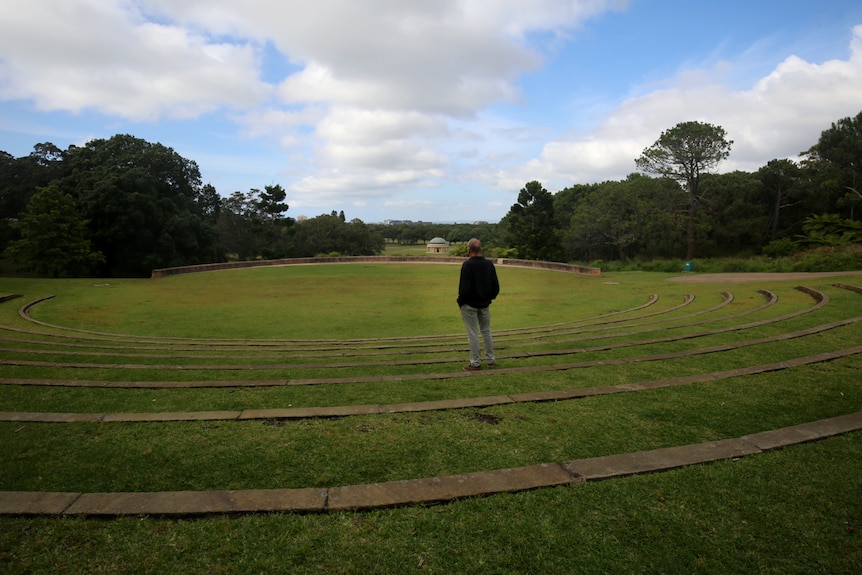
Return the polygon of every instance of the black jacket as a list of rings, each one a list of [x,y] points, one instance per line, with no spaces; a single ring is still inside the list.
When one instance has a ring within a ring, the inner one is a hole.
[[[489,306],[494,299],[498,296],[500,289],[495,267],[491,261],[481,256],[473,256],[463,262],[460,275],[458,302],[459,307],[465,304],[477,308],[484,308]]]

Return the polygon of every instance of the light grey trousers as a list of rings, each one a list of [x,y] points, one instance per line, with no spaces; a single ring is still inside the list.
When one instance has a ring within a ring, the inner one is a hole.
[[[493,364],[495,360],[493,345],[493,340],[490,327],[491,319],[489,307],[479,309],[468,305],[463,305],[460,309],[467,331],[470,350],[470,364],[473,366],[481,366],[481,358],[479,336],[481,335],[483,340],[486,360],[488,364]]]

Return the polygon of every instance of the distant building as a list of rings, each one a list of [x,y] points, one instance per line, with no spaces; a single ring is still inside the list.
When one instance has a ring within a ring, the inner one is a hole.
[[[427,247],[427,253],[448,253],[449,244],[446,240],[440,237],[435,237],[428,242]]]
[[[426,225],[432,225],[434,222],[416,221],[408,220],[404,220],[384,219],[384,225],[392,226],[409,225],[407,226]]]

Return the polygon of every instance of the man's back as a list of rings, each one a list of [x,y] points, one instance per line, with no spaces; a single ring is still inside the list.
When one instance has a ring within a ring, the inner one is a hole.
[[[476,308],[484,308],[489,306],[499,293],[499,283],[494,264],[489,260],[481,256],[474,255],[463,262],[460,275],[458,305],[469,305]]]

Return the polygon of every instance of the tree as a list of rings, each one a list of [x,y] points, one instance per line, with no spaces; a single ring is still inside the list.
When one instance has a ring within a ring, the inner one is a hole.
[[[787,159],[772,159],[757,172],[765,191],[769,194],[771,201],[771,212],[769,237],[772,241],[778,239],[781,228],[780,222],[783,210],[799,203],[793,200],[801,178],[802,170],[794,161]]]
[[[21,231],[21,239],[10,244],[5,253],[26,269],[49,275],[55,278],[64,273],[72,275],[89,273],[95,265],[105,260],[103,254],[92,250],[87,234],[86,223],[75,209],[75,202],[71,196],[63,193],[56,183],[40,189],[34,194],[20,223]]]
[[[251,229],[250,211],[252,210],[249,199],[243,192],[235,191],[228,197],[222,200],[217,218],[217,228],[220,240],[229,257],[235,257],[241,260],[245,260],[259,255],[259,249]]]
[[[764,201],[763,185],[757,174],[743,171],[735,171],[722,174],[709,174],[704,177],[700,185],[703,198],[697,220],[699,251],[709,257],[718,257],[758,253],[769,240],[768,235],[771,219],[769,203]]]
[[[334,254],[349,256],[376,255],[384,250],[384,240],[381,234],[375,232],[359,219],[354,219],[349,222],[345,222],[341,215],[334,212],[308,219],[295,225],[294,243],[296,255],[300,257],[310,257]]]
[[[618,256],[622,263],[626,261],[631,252],[643,238],[640,231],[643,223],[640,198],[622,182],[607,182],[600,186],[600,190],[589,195],[590,201],[582,202],[570,222],[570,234],[590,239],[592,244],[597,247],[608,247],[616,253],[607,252],[608,260]]]
[[[832,247],[855,243],[862,242],[862,222],[842,219],[838,214],[824,214],[817,216],[812,216],[806,219],[803,225],[804,234],[799,236],[798,243],[809,246],[827,246]]]
[[[511,206],[510,210],[503,220],[504,225],[507,229],[508,240],[511,246],[517,249],[521,258],[549,261],[558,261],[563,258],[557,231],[557,224],[554,214],[554,198],[538,181],[530,181],[519,193],[517,203]]]
[[[6,152],[0,152],[0,219],[5,223],[14,222],[26,209],[37,189],[48,185],[63,174],[63,152],[51,143],[41,143],[34,146],[34,150],[27,156],[16,158]],[[7,225],[0,232],[0,250],[9,241],[18,237],[16,232]]]
[[[4,151],[0,151],[0,250],[6,247],[11,240],[16,236],[16,230],[11,227],[22,210],[17,195],[14,191],[17,176],[18,164],[14,156]]]
[[[840,119],[828,129],[822,132],[818,142],[802,155],[808,156],[802,163],[816,173],[820,189],[827,194],[827,201],[821,203],[818,211],[825,213],[835,208],[849,207],[848,216],[853,219],[855,205],[862,200],[862,111],[857,116]]]
[[[575,212],[576,206],[580,205],[582,199],[590,194],[603,184],[579,184],[562,189],[553,195],[554,214],[563,231],[567,230],[571,218]]]
[[[646,172],[673,179],[684,185],[688,199],[687,251],[686,259],[693,259],[695,250],[696,222],[697,211],[700,199],[699,186],[702,177],[718,166],[728,156],[733,142],[726,139],[726,133],[723,128],[706,123],[691,121],[680,123],[668,130],[664,131],[653,145],[645,149],[640,157],[636,159],[637,166]]]
[[[619,259],[624,262],[630,257],[645,255],[664,255],[654,250],[662,248],[649,241],[650,237],[671,238],[676,236],[678,227],[674,218],[674,204],[678,196],[679,186],[669,179],[655,179],[639,174],[632,174],[626,180],[618,182],[611,181],[593,186],[589,192],[581,195],[573,207],[570,225],[563,235],[563,244],[571,258],[586,261],[597,259]],[[647,254],[648,249],[653,251]]]
[[[196,200],[202,215],[211,223],[217,222],[221,207],[221,199],[215,187],[208,183],[202,187],[201,192]]]
[[[84,219],[88,220],[94,247],[105,254],[104,275],[149,275],[154,268],[214,262],[223,260],[213,219],[211,194],[205,194],[197,164],[180,156],[172,149],[127,135],[117,135],[107,140],[101,139],[91,141],[82,147],[71,147],[65,154],[69,175],[62,180],[62,188],[75,197]]]
[[[246,260],[260,257],[269,258],[285,257],[291,253],[289,242],[289,228],[293,223],[293,219],[280,216],[289,208],[283,201],[286,197],[286,193],[280,185],[266,186],[264,192],[254,187],[245,194],[238,191],[222,201],[217,223],[220,239],[228,253],[242,260]]]
[[[288,204],[283,202],[286,198],[286,192],[281,185],[265,185],[263,193],[256,189],[251,192],[256,192],[259,199],[257,201],[257,207],[262,216],[268,220],[274,226],[279,219],[281,215],[289,209]]]
[[[33,163],[41,167],[48,168],[53,168],[60,165],[64,157],[63,151],[55,145],[49,142],[36,144],[33,151],[29,156]]]

